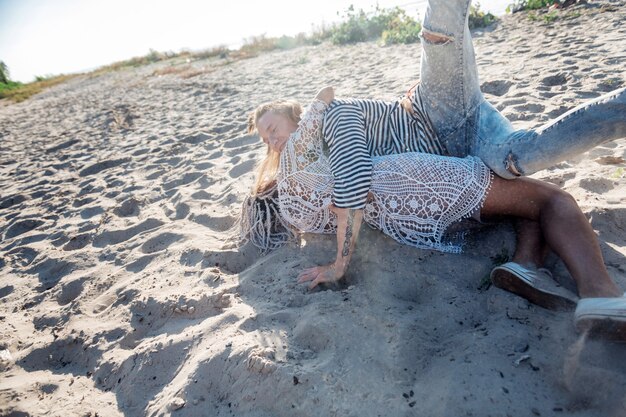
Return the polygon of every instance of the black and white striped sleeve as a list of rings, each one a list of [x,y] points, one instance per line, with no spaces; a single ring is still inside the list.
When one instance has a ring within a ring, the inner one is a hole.
[[[365,123],[363,111],[353,104],[349,103],[342,103],[328,109],[325,115],[323,131],[324,138],[329,148],[329,158],[331,171],[335,180],[333,195],[335,207],[341,208],[364,209],[371,184],[372,170],[372,161],[367,147],[365,129]]]

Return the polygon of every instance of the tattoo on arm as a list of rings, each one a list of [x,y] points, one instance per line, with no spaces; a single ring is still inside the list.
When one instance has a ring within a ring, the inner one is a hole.
[[[344,243],[343,244],[342,257],[348,256],[350,252],[350,244],[353,233],[354,218],[355,214],[355,210],[349,208],[347,215],[347,223]]]

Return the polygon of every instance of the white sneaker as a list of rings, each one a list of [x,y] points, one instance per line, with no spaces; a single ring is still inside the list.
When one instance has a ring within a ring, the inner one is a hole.
[[[574,321],[577,329],[581,331],[589,329],[593,334],[600,334],[604,337],[616,340],[626,341],[626,293],[621,297],[591,298],[582,298],[578,303],[574,316]]]
[[[528,268],[514,262],[508,262],[493,269],[490,276],[492,281],[495,286],[520,296],[535,304],[547,309],[554,310],[573,310],[576,306],[579,298],[573,293],[560,285],[553,279],[551,274],[548,270],[543,268],[535,269]]]

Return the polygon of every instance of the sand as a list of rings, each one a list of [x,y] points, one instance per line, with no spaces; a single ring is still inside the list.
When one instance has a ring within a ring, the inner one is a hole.
[[[265,150],[257,137],[245,134],[246,114],[261,102],[281,97],[309,101],[321,86],[334,85],[338,96],[391,99],[403,93],[418,78],[419,44],[382,47],[373,42],[340,47],[327,44],[262,54],[255,58],[231,62],[221,57],[189,63],[179,60],[90,77],[85,75],[20,103],[0,107],[0,415],[105,416],[479,416],[626,416],[626,348],[597,340],[579,340],[569,312],[550,312],[487,284],[490,268],[514,252],[514,235],[511,224],[489,225],[469,234],[464,254],[446,254],[400,246],[379,232],[364,227],[347,279],[340,287],[311,293],[294,279],[301,268],[328,262],[334,257],[334,238],[306,234],[300,246],[292,245],[261,257],[254,247],[234,248],[225,242],[253,179],[253,168]],[[520,14],[506,17],[494,27],[474,34],[481,84],[486,96],[521,128],[538,126],[586,100],[626,84],[626,1],[595,1],[562,11],[555,22],[532,21]],[[559,185],[574,196],[596,230],[610,275],[626,290],[626,140],[622,138],[533,176]],[[560,282],[573,285],[563,264],[553,257],[550,264]]]

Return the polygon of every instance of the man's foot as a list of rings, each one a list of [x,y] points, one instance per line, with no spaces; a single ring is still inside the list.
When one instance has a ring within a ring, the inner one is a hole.
[[[541,268],[540,269],[528,268],[514,262],[508,262],[493,269],[491,273],[491,280],[495,286],[520,296],[535,304],[547,309],[554,310],[573,310],[576,306],[578,301],[578,297],[570,291],[559,285],[552,277],[548,270]]]
[[[623,297],[591,298],[584,298],[579,301],[575,313],[574,321],[576,328],[580,331],[589,331],[592,336],[598,336],[612,340],[626,342],[626,293]]]

